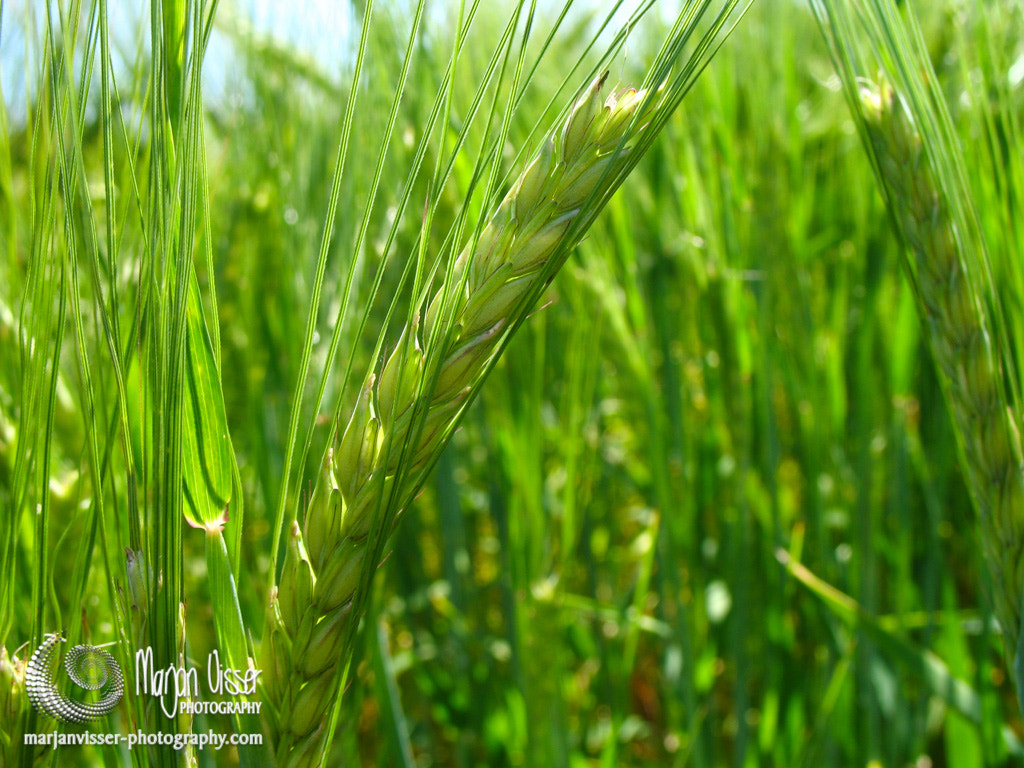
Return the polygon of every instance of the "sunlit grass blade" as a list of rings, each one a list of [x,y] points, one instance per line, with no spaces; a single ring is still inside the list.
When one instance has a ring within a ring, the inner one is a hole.
[[[226,522],[235,472],[234,457],[229,434],[218,365],[202,307],[197,280],[194,271],[189,282],[187,331],[188,411],[191,416],[191,428],[184,431],[185,481],[186,500],[191,511],[190,522],[194,527],[215,527]]]

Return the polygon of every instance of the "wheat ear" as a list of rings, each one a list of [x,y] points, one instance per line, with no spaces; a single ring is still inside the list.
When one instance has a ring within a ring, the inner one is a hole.
[[[417,479],[443,447],[476,382],[499,351],[503,335],[517,322],[584,232],[575,220],[589,222],[628,169],[629,150],[646,129],[659,95],[629,89],[601,100],[602,77],[595,81],[516,181],[478,237],[459,256],[444,286],[425,305],[422,322],[415,318],[377,375],[369,374],[336,450],[329,451],[306,513],[304,528],[292,526],[281,581],[271,597],[266,655],[267,691],[277,713],[278,765],[297,768],[315,764],[324,747],[326,712],[338,693],[339,666],[347,663],[345,638],[357,619],[353,614],[370,535],[381,500],[392,493],[403,507]]]
[[[867,136],[873,150],[893,218],[911,252],[918,300],[936,361],[942,373],[954,421],[962,443],[966,479],[981,521],[981,539],[993,578],[994,611],[1012,648],[1019,636],[1024,552],[1022,474],[1020,441],[1002,382],[1002,366],[994,350],[982,304],[968,272],[972,263],[965,258],[964,234],[956,223],[923,148],[920,135],[888,83],[861,89]]]

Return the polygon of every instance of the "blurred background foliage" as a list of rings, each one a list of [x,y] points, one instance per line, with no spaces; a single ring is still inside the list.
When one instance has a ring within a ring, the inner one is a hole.
[[[815,21],[802,3],[762,0],[748,12],[650,152],[596,223],[506,352],[421,495],[402,515],[377,582],[334,750],[337,765],[497,766],[980,766],[1008,764],[1020,726],[1010,675],[990,612],[973,513],[958,468],[950,424],[899,261],[896,240]],[[273,514],[284,474],[284,437],[348,84],[345,39],[331,58],[250,26],[244,8],[222,3],[216,33],[222,53],[207,62],[206,133],[209,209],[201,221],[214,272],[197,263],[204,297],[215,287],[223,386],[244,501],[239,586],[247,626],[261,627]],[[1021,324],[1021,120],[1024,116],[1024,18],[1016,2],[915,4],[960,137],[1010,323]],[[54,140],[32,132],[34,72],[24,61],[22,103],[6,102],[0,158],[0,496],[4,510],[35,499],[14,497],[16,447],[34,421],[18,407],[26,351],[18,344],[27,261],[35,255],[32,143]],[[314,394],[338,311],[365,196],[409,32],[407,8],[397,2],[378,7],[364,97],[343,186],[305,408],[314,428],[299,477],[307,493],[328,436]],[[393,251],[413,255],[428,188],[408,171],[450,49],[448,7],[441,3],[423,30],[364,249],[372,273],[405,185],[415,187]],[[54,604],[67,606],[77,562],[73,555],[91,485],[80,473],[84,444],[79,361],[67,343],[61,353],[51,477]],[[598,13],[579,9],[553,43],[512,124],[508,159],[557,108],[564,61],[588,60],[571,30],[598,24]],[[213,644],[200,533],[185,531],[187,639],[196,648]],[[624,85],[637,77],[663,35],[656,13],[611,66],[611,81]],[[121,115],[138,120],[147,61],[130,45],[118,51]],[[358,349],[355,378],[365,369],[403,264],[385,270],[379,308],[361,338],[346,330],[342,355]],[[436,204],[438,221],[454,220],[472,171],[470,146]],[[864,610],[860,622],[783,567],[782,551]],[[83,164],[95,175],[96,211],[104,205],[98,114],[86,108]],[[482,13],[463,55],[483,67],[499,32]],[[128,160],[145,163],[147,134],[115,144],[115,176],[123,184]],[[143,250],[130,204],[118,202],[121,254]],[[4,619],[8,649],[23,643],[32,605]],[[7,62],[22,18],[3,4],[2,51]],[[87,309],[85,335],[94,362],[105,358],[99,320]],[[948,672],[972,688],[972,709],[940,686]],[[110,622],[109,607],[98,599],[82,607],[87,623]],[[135,291],[137,260],[127,255],[119,290]],[[335,374],[320,410],[328,415],[344,386]],[[20,568],[10,589],[30,592],[31,572]],[[473,95],[456,84],[454,122]],[[27,548],[32,521],[23,519],[16,547]],[[354,286],[356,305],[374,277],[367,272]],[[85,593],[107,595],[100,571]],[[124,498],[114,452],[113,496]],[[81,301],[96,302],[89,283],[82,281]],[[114,390],[97,362],[101,390]]]

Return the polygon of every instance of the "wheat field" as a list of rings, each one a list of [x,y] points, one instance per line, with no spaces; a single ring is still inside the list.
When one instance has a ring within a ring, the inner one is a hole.
[[[1017,765],[1022,757],[1024,522],[1019,366],[1024,336],[1023,195],[1024,14],[1018,4],[874,0],[553,2],[303,2],[282,17],[240,0],[4,2],[0,4],[0,767],[11,766],[584,766],[975,767]],[[36,734],[61,734],[64,745],[29,743]]]

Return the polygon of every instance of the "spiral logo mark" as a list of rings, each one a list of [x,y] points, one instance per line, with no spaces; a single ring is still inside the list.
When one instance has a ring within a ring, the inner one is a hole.
[[[70,679],[82,689],[101,692],[101,698],[93,702],[83,702],[73,699],[58,689],[56,681],[60,644],[67,641],[62,634],[49,634],[30,659],[25,672],[25,682],[28,698],[36,709],[66,723],[83,724],[103,717],[111,712],[121,700],[124,690],[124,679],[120,668],[113,656],[105,650],[88,645],[75,645],[65,655],[65,667]]]

